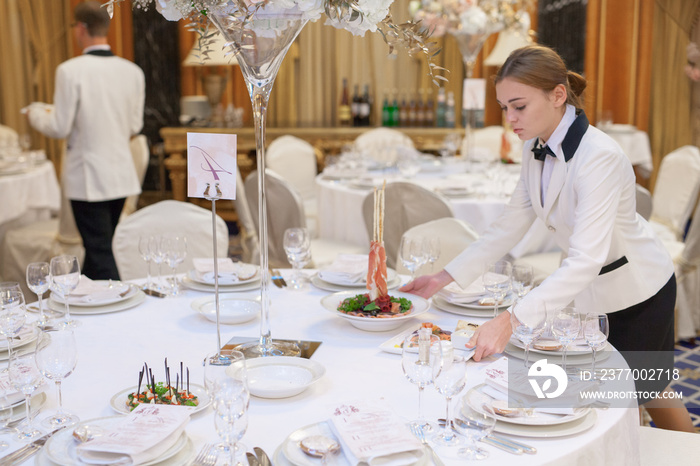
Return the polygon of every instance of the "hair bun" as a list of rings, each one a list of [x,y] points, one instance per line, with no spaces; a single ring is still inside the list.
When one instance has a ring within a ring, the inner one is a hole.
[[[584,77],[577,73],[572,71],[568,71],[567,78],[571,91],[577,96],[581,96],[587,86],[587,81]]]

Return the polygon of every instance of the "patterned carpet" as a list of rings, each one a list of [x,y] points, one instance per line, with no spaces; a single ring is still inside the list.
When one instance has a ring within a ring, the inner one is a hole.
[[[675,367],[679,369],[680,377],[678,381],[672,383],[672,388],[676,391],[683,393],[683,400],[690,413],[694,426],[699,433],[700,430],[700,340],[696,340],[695,344],[687,341],[681,341],[676,346],[675,353]]]

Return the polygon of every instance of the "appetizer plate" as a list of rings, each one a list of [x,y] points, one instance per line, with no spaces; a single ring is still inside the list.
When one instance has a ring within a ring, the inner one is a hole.
[[[77,307],[71,304],[70,307],[70,311],[71,315],[93,315],[117,312],[129,309],[139,305],[147,298],[144,292],[137,288],[135,294],[131,297],[123,301],[105,305],[86,307],[87,306]],[[63,313],[65,312],[65,305],[57,302],[51,297],[48,301],[48,307],[49,309]]]
[[[259,276],[257,278],[249,282],[237,285],[219,285],[219,293],[228,293],[246,291],[255,290],[260,288],[261,282]],[[182,283],[188,288],[197,291],[208,292],[215,293],[214,285],[205,284],[196,282],[186,276],[182,278]]]
[[[137,386],[134,386],[121,391],[114,395],[110,400],[110,405],[117,413],[124,414],[128,414],[130,410],[127,404],[129,394],[133,393],[137,390]],[[193,415],[200,412],[208,407],[211,402],[211,398],[203,386],[190,383],[190,390],[199,400],[199,404],[194,407],[185,407],[186,409],[191,410]]]
[[[121,292],[118,296],[114,296],[107,298],[89,301],[85,299],[90,295],[84,296],[69,296],[69,305],[72,307],[97,307],[122,302],[127,300],[135,296],[139,290],[137,286],[132,284],[121,284],[121,282],[112,282],[111,287],[118,287]],[[59,304],[65,304],[65,299],[58,294],[52,292],[50,295],[50,299]],[[107,290],[110,286],[110,282],[108,281],[99,280],[94,282]]]
[[[379,318],[355,316],[348,315],[337,310],[340,303],[345,299],[359,294],[366,293],[367,289],[355,289],[357,290],[338,292],[322,298],[321,302],[324,308],[338,316],[347,320],[355,327],[362,330],[379,332],[384,331],[393,330],[399,327],[411,319],[428,311],[429,307],[429,302],[423,298],[416,295],[395,291],[390,292],[390,296],[409,299],[412,303],[413,307],[410,313],[395,317]]]
[[[246,360],[246,366],[249,389],[251,395],[262,398],[287,398],[301,393],[318,380],[325,374],[325,368],[317,362],[306,358],[276,356],[272,357],[258,358]]]
[[[581,354],[577,354],[570,351],[567,355],[567,366],[588,366],[592,364],[592,352]],[[514,345],[512,340],[507,343],[504,352],[510,356],[523,360],[525,359],[525,353],[524,349]],[[596,364],[606,360],[611,356],[613,350],[611,345],[606,345],[606,347],[598,351],[596,357]],[[544,352],[547,356],[547,362],[560,365],[564,362],[561,355],[553,354],[550,352]],[[530,352],[529,361],[533,362],[541,358],[541,356],[536,356],[531,348]]]
[[[259,302],[251,299],[241,299],[230,296],[223,296],[219,298],[219,321],[223,324],[238,324],[247,322],[253,320],[259,315],[261,306]],[[191,307],[207,319],[216,323],[216,309],[215,296],[206,296],[191,301]]]
[[[493,317],[493,307],[480,306],[477,308],[467,308],[460,305],[456,305],[448,302],[443,298],[439,296],[433,296],[432,301],[433,307],[439,310],[462,316],[475,317],[489,318]]]
[[[222,277],[219,278],[219,286],[236,286],[260,280],[259,267],[255,265],[240,263],[238,267],[244,268],[247,275],[253,275],[248,278],[241,279],[235,278],[234,280],[230,274],[226,274]],[[192,281],[200,284],[214,286],[213,274],[211,274],[211,278],[203,278],[199,276],[195,269],[191,269],[186,276]],[[245,270],[249,268],[251,270]]]
[[[591,409],[590,407],[575,408],[573,413],[564,415],[547,413],[535,410],[531,410],[528,414],[524,413],[522,415],[510,417],[494,413],[494,416],[497,421],[512,424],[531,426],[548,426],[564,424],[577,420],[587,415]],[[482,394],[484,397],[492,402],[497,400],[482,391],[485,384],[480,384],[468,390],[467,394],[463,397],[469,403],[471,407],[478,411],[483,413],[482,406],[475,406],[472,401],[468,396],[469,393],[476,391]]]
[[[335,284],[321,279],[318,274],[314,274],[311,278],[311,283],[316,287],[323,290],[336,292],[341,291],[348,291],[356,289],[364,285],[360,283],[351,286]],[[387,286],[389,290],[398,288],[401,284],[401,279],[396,273],[392,279],[388,277]]]
[[[68,428],[60,431],[49,438],[43,449],[48,460],[63,466],[83,466],[86,464],[80,460],[77,455],[76,448],[78,444],[74,439],[73,434],[74,428]],[[171,459],[177,455],[188,445],[189,441],[186,431],[183,432],[173,445],[161,455],[154,459],[143,463],[138,463],[142,466],[154,465]],[[100,427],[105,430],[109,430],[124,419],[122,415],[109,417],[99,418],[79,423],[77,427],[82,424],[87,424]],[[166,464],[171,464],[170,460]]]
[[[379,347],[383,352],[402,355],[402,344],[406,337],[420,329],[422,325],[416,325],[396,335],[390,339],[382,343]],[[466,357],[468,361],[474,355],[474,350],[470,350],[455,348],[459,352],[456,354]]]
[[[348,281],[342,281],[324,280],[319,277],[320,281],[333,285],[337,285],[345,288],[346,289],[362,287],[366,287],[366,272],[359,282],[351,283],[346,282]],[[395,269],[391,268],[387,268],[387,284],[394,281],[401,280],[397,273]],[[318,273],[314,276],[318,277]],[[337,290],[340,291],[345,291],[343,290]]]

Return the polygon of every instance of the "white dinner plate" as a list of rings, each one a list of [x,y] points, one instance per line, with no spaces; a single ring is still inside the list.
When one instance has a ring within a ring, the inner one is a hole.
[[[247,291],[259,289],[261,285],[260,277],[250,282],[238,285],[219,285],[219,293],[229,293]],[[210,285],[196,282],[186,276],[182,278],[182,283],[188,288],[197,291],[208,292],[215,293],[214,285]]]
[[[246,367],[249,389],[251,395],[262,398],[288,398],[301,393],[318,380],[325,374],[325,369],[320,363],[306,358],[294,357],[275,356],[273,357],[257,358],[246,360]]]
[[[322,282],[330,284],[344,287],[345,289],[363,287],[366,285],[366,272],[360,281],[352,284],[348,284],[347,282],[341,281],[326,280],[319,278]],[[400,279],[395,269],[387,267],[387,286],[390,282],[394,282]],[[318,276],[318,272],[317,274],[314,276]],[[337,290],[340,291],[345,291],[343,290]]]
[[[384,352],[402,355],[402,344],[406,337],[421,328],[422,324],[412,327],[398,334],[383,343],[378,347]],[[459,352],[456,354],[466,357],[467,360],[473,356],[474,350],[469,350],[454,347],[454,349]]]
[[[384,178],[358,178],[352,180],[348,182],[348,186],[359,189],[364,189],[362,190],[377,188],[381,187],[384,181]]]
[[[493,317],[493,307],[480,306],[477,308],[468,308],[450,303],[443,298],[437,295],[432,297],[432,304],[436,309],[450,313],[462,316],[474,317],[489,318]]]
[[[591,409],[590,407],[575,408],[574,413],[565,415],[545,413],[537,410],[532,410],[529,414],[520,416],[509,417],[494,413],[496,420],[500,422],[528,426],[548,426],[565,424],[569,422],[575,421],[587,415]],[[474,406],[473,399],[469,397],[469,393],[476,391],[480,393],[488,400],[495,401],[495,399],[487,394],[483,393],[481,389],[486,384],[480,384],[468,390],[463,397],[472,408],[483,413],[484,411],[481,406]]]
[[[219,296],[219,321],[223,324],[238,324],[247,322],[256,318],[260,313],[260,302],[250,299],[241,299],[234,296]],[[191,301],[191,307],[207,319],[216,323],[216,309],[215,296],[205,296]]]
[[[582,356],[582,353],[592,354],[591,348],[582,340],[577,340],[569,345],[567,352],[567,356]],[[532,343],[530,350],[530,353],[544,354],[547,355],[562,356],[564,352],[560,349],[554,350],[539,349],[534,347],[541,341],[537,340]],[[510,343],[519,348],[524,350],[525,346],[522,342],[515,337],[511,337]],[[550,338],[540,339],[544,342],[559,344],[559,342]]]
[[[84,301],[85,296],[69,296],[69,303],[71,307],[97,307],[126,301],[136,295],[139,289],[136,285],[130,284],[123,285],[119,282],[113,282],[113,286],[118,286],[122,288],[125,288],[120,295],[104,299],[89,301]],[[50,295],[50,299],[57,303],[61,304],[65,304],[65,299],[57,293],[52,292]],[[109,288],[109,281],[97,280],[93,282],[107,289]]]
[[[357,284],[353,286],[339,285],[328,282],[321,279],[318,274],[314,274],[311,278],[311,283],[316,287],[322,290],[335,292],[342,291],[348,291],[357,289],[363,285],[361,284]],[[397,275],[392,279],[387,282],[387,288],[391,290],[398,288],[401,284],[401,278]]]
[[[33,323],[29,323],[22,326],[16,336],[12,338],[12,349],[15,350],[24,346],[37,340],[39,334],[39,330]],[[8,347],[8,340],[3,335],[0,339],[0,353],[7,353]]]
[[[410,313],[401,315],[396,317],[378,318],[355,316],[348,315],[337,310],[340,303],[345,299],[360,294],[366,293],[367,289],[355,289],[357,290],[339,292],[326,296],[321,301],[323,307],[330,312],[349,321],[354,326],[359,329],[367,331],[386,331],[396,329],[409,320],[428,311],[429,307],[429,302],[423,298],[416,295],[396,291],[392,291],[389,295],[399,298],[407,298],[412,302],[413,306]]]
[[[110,400],[110,406],[117,412],[121,414],[127,414],[131,411],[127,405],[128,399],[128,395],[135,392],[138,387],[134,386],[116,393]],[[184,408],[191,410],[193,415],[200,412],[208,407],[211,402],[211,398],[203,386],[196,384],[190,384],[190,389],[191,393],[198,397],[199,403],[196,407],[188,406]],[[146,387],[142,384],[142,388]]]
[[[24,403],[24,397],[21,400],[14,403],[11,407],[11,412],[10,417],[7,421],[8,423],[19,420],[25,418],[26,410]],[[34,412],[42,407],[46,401],[47,397],[46,393],[44,391],[37,393],[30,399],[30,413]],[[44,385],[44,389],[46,388]]]
[[[435,190],[438,193],[444,196],[452,198],[459,198],[472,196],[475,192],[471,189],[464,187],[436,187]]]
[[[595,425],[597,420],[597,415],[596,410],[591,409],[586,415],[578,419],[564,424],[532,426],[501,422],[497,421],[494,431],[508,435],[535,438],[550,438],[563,437],[578,434],[587,431]]]
[[[117,312],[133,308],[145,301],[146,297],[145,293],[141,290],[137,289],[136,293],[131,297],[123,301],[105,305],[86,307],[76,307],[71,304],[70,307],[70,311],[71,315],[93,315]],[[53,310],[61,312],[65,312],[65,305],[57,302],[50,298],[48,301],[48,307]]]
[[[587,366],[592,364],[592,353],[582,354],[577,354],[567,353],[567,366]],[[504,352],[509,355],[522,360],[525,360],[525,353],[524,349],[517,347],[510,340],[506,346]],[[611,355],[613,351],[611,345],[606,345],[605,348],[597,352],[596,359],[597,363],[608,359]],[[547,360],[549,363],[561,365],[563,363],[562,356],[554,354],[547,353]],[[531,363],[541,358],[541,356],[535,356],[530,353],[529,360]]]
[[[79,460],[76,450],[78,443],[74,440],[73,435],[74,428],[68,428],[60,431],[49,438],[43,449],[48,459],[53,462],[63,466],[83,466],[86,464]],[[172,446],[161,455],[153,460],[139,464],[142,466],[155,465],[164,461],[171,459],[185,448],[189,441],[186,431],[184,431]],[[105,430],[109,430],[125,419],[123,416],[113,416],[94,419],[88,421],[80,422],[77,427],[82,424],[87,424],[100,427]]]
[[[251,264],[239,263],[233,263],[238,264],[237,267],[250,267],[255,269],[253,275],[248,278],[240,279],[236,278],[235,280],[230,276],[219,277],[219,285],[232,286],[238,286],[260,280],[259,270],[259,266]],[[199,276],[199,275],[195,269],[191,269],[186,276],[192,281],[200,284],[214,286],[213,273],[210,279],[205,279]]]

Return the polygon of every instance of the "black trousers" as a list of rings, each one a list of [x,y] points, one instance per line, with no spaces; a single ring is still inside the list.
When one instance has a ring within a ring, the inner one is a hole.
[[[118,280],[119,275],[112,251],[112,238],[125,202],[125,198],[95,202],[71,200],[71,204],[77,227],[82,238],[86,253],[85,260],[82,270],[83,274],[92,279],[99,280],[113,279]]]

